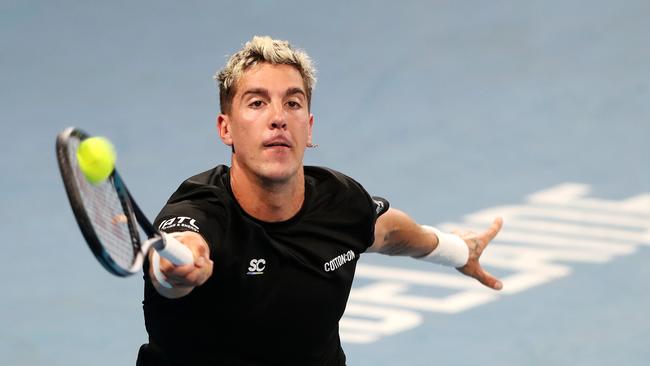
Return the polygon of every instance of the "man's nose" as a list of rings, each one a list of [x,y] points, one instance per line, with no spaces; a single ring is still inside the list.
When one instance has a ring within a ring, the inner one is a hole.
[[[286,129],[287,125],[285,112],[282,103],[278,104],[280,105],[276,104],[273,107],[273,113],[271,123],[270,125],[271,129]]]

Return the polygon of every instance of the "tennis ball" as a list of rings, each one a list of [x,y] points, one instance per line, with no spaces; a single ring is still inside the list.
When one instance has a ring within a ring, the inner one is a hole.
[[[77,150],[77,160],[81,171],[89,182],[96,185],[107,179],[113,173],[116,157],[116,153],[114,148],[110,141],[103,137],[92,137],[82,140]]]

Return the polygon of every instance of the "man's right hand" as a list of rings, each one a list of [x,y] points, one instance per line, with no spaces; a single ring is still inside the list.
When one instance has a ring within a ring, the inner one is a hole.
[[[178,298],[189,294],[194,288],[203,284],[209,279],[213,271],[213,262],[210,258],[210,251],[207,243],[200,234],[190,231],[179,233],[175,233],[175,238],[191,250],[194,257],[194,264],[190,265],[177,266],[160,256],[160,271],[166,277],[166,281],[174,287],[168,288],[161,285],[156,279],[153,273],[153,266],[149,266],[149,275],[157,292],[168,298]],[[152,259],[152,251],[149,256],[150,262]]]

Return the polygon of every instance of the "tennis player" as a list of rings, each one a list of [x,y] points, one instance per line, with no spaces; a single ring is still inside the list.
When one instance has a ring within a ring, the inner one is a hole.
[[[338,323],[345,309],[358,259],[362,253],[371,252],[412,257],[453,267],[493,289],[501,290],[501,282],[483,270],[479,263],[481,253],[502,227],[500,218],[483,234],[466,233],[459,236],[418,224],[403,212],[391,208],[385,199],[372,196],[355,180],[332,169],[303,165],[304,150],[312,146],[312,128],[314,121],[310,106],[315,79],[314,70],[307,54],[290,46],[288,42],[264,37],[255,37],[232,56],[216,77],[219,85],[221,112],[216,120],[220,138],[232,151],[230,167],[221,165],[192,177],[183,182],[157,217],[156,224],[160,230],[179,233],[179,240],[191,249],[195,257],[195,265],[176,266],[152,253],[145,267],[144,317],[150,341],[140,348],[137,365],[345,365],[346,359],[339,337]]]

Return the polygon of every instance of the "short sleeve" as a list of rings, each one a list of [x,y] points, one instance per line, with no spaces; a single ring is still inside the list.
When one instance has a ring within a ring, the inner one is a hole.
[[[373,196],[370,198],[372,198],[375,214],[375,218],[378,218],[386,212],[389,208],[389,202],[384,198],[377,196]]]
[[[227,216],[223,201],[219,197],[218,193],[204,187],[182,195],[174,194],[163,208],[154,221],[154,225],[161,231],[171,233],[171,232],[192,231],[200,234],[206,240],[212,251],[224,234],[224,228],[227,227]]]

